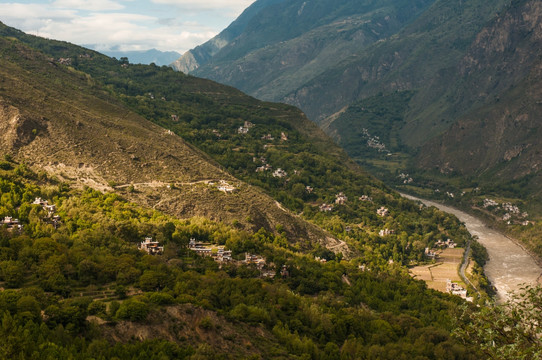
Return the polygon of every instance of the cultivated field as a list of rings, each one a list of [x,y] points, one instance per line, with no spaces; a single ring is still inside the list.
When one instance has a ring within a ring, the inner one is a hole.
[[[418,266],[410,269],[410,275],[417,279],[425,281],[427,283],[428,287],[442,292],[446,292],[446,283],[448,279],[460,284],[461,286],[465,286],[458,273],[459,266],[465,250],[461,248],[449,249],[449,248],[437,252],[438,256],[436,263],[422,266]]]

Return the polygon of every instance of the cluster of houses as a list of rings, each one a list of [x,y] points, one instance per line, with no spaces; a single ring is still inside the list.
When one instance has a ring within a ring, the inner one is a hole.
[[[256,172],[263,172],[272,170],[272,166],[268,164],[265,164],[261,166],[256,168]]]
[[[398,175],[398,179],[399,177],[402,181],[403,179],[403,184],[409,184],[413,182],[414,181],[412,177],[409,176],[411,175],[404,173],[402,173]]]
[[[494,200],[486,198],[483,202],[483,207],[487,209],[492,207],[495,212],[501,209],[505,212],[501,219],[506,222],[510,225],[514,222],[516,224],[520,224],[524,226],[528,226],[531,222],[525,219],[530,215],[526,212],[521,212],[518,206],[512,204],[508,202],[500,204]]]
[[[61,220],[60,216],[55,214],[56,212],[56,206],[53,204],[49,204],[47,200],[43,200],[42,198],[38,197],[37,196],[32,204],[41,206],[43,210],[47,212],[47,217],[43,220],[51,224],[56,228],[60,225]]]
[[[138,245],[139,249],[146,252],[147,254],[152,255],[159,255],[163,253],[164,247],[160,245],[158,241],[153,241],[152,237],[147,237]]]
[[[341,192],[337,194],[336,195],[335,204],[338,205],[344,205],[348,201],[348,197],[342,192]],[[319,210],[322,212],[329,212],[333,210],[334,206],[335,205],[324,203],[319,206]],[[313,190],[313,188],[307,186],[306,189],[310,194]]]
[[[217,186],[217,188],[218,190],[227,194],[236,192],[237,190],[238,189],[224,180],[221,180]]]
[[[267,264],[267,261],[262,257],[258,255],[247,253],[245,253],[245,260],[240,262],[241,264],[250,265],[254,265],[260,271],[261,277],[266,278],[274,278],[276,274],[275,265],[271,263],[272,264]],[[290,275],[287,269],[286,265],[283,265],[280,272],[282,277],[286,277]]]
[[[439,239],[435,244],[436,247],[443,248],[450,248],[452,249],[456,247],[457,245],[454,241],[448,238],[446,241],[441,240]]]
[[[247,134],[251,128],[255,126],[254,124],[248,121],[245,121],[243,126],[240,126],[238,129],[238,133],[241,134]]]
[[[372,197],[371,197],[367,195],[361,195],[363,196],[359,197],[359,200],[365,202],[371,202],[373,201]]]
[[[473,297],[467,297],[467,290],[462,287],[458,284],[448,279],[447,282],[446,287],[446,291],[451,294],[459,296],[467,301],[471,302],[473,301]]]
[[[387,228],[385,229],[383,229],[379,231],[379,236],[382,237],[389,235],[391,235],[395,233],[395,231],[393,230],[391,230]]]
[[[377,215],[382,216],[380,217],[384,217],[388,215],[389,215],[389,210],[386,208],[382,206],[383,207],[380,207],[377,211]]]
[[[483,207],[486,208],[495,206],[496,207],[500,204],[491,199],[486,198],[483,202]]]
[[[329,212],[333,210],[333,205],[325,203],[324,203],[319,206],[319,210],[322,212]]]
[[[391,155],[391,153],[386,149],[386,145],[380,141],[380,140],[378,136],[372,136],[366,128],[362,128],[362,133],[367,140],[367,146],[371,148],[375,149],[379,152],[383,152],[389,154],[387,155]]]
[[[261,140],[272,141],[274,140],[274,137],[269,133],[267,134],[262,136],[261,139]],[[281,132],[281,141],[288,141],[288,135],[283,132]]]
[[[53,204],[49,204],[47,200],[43,200],[41,197],[36,197],[32,204],[41,206],[43,210],[47,212],[47,216],[42,220],[47,223],[51,224],[56,228],[60,225],[61,219],[59,215],[56,215],[56,206]],[[22,231],[23,227],[19,219],[9,216],[7,216],[0,220],[0,226],[5,226],[8,230],[12,231],[13,230]]]
[[[315,259],[317,261],[323,263],[327,263],[327,259],[316,256]]]
[[[274,278],[276,273],[274,264],[268,264],[266,260],[262,256],[249,253],[245,253],[245,259],[240,261],[234,260],[232,257],[232,250],[225,250],[225,246],[217,246],[196,241],[196,238],[191,238],[189,242],[189,249],[196,252],[198,255],[211,257],[215,262],[222,263],[229,262],[238,265],[254,265],[260,272],[261,277],[266,278]],[[280,272],[281,276],[284,277],[290,276],[286,265],[283,265]]]
[[[58,63],[59,63],[63,65],[70,66],[72,63],[72,59],[70,58],[60,58],[58,59]]]
[[[425,256],[431,259],[435,259],[438,255],[436,251],[428,247],[426,247],[424,252]]]
[[[222,135],[217,129],[213,129],[212,132],[215,136],[220,139],[222,136]]]
[[[6,226],[5,227],[9,230],[15,230],[22,231],[23,226],[20,223],[19,219],[14,218],[12,217],[6,216],[1,222],[0,220],[0,225]]]
[[[448,238],[448,239],[444,241],[439,239],[436,243],[434,247],[441,249],[448,248],[454,249],[457,245],[454,241]],[[435,248],[432,249],[426,246],[425,251],[425,256],[431,259],[434,259],[438,257],[438,253],[437,253]]]
[[[346,203],[348,199],[346,195],[342,192],[338,193],[340,194],[336,194],[335,204],[338,204],[342,205],[346,204]]]
[[[269,164],[268,164],[266,159],[267,158],[263,157],[258,158],[254,157],[253,162],[261,161],[262,165],[262,166],[257,167],[255,171],[258,173],[261,172],[271,171],[274,168]],[[280,168],[277,168],[272,174],[273,177],[283,178],[288,176],[286,175],[288,175],[286,171]]]
[[[273,177],[283,178],[287,176],[287,172],[280,168],[277,169],[272,173]]]
[[[232,261],[232,252],[229,250],[225,250],[225,246],[210,246],[212,245],[196,241],[194,237],[189,240],[189,249],[196,252],[199,255],[212,257],[215,261],[220,263]]]

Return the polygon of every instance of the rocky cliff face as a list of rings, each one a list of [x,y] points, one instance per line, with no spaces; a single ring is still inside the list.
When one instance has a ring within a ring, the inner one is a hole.
[[[484,103],[479,108],[464,116],[442,135],[425,146],[418,157],[420,167],[435,167],[444,172],[454,169],[463,173],[496,174],[502,180],[519,178],[524,176],[538,173],[542,166],[542,159],[539,154],[542,150],[540,118],[542,114],[542,49],[542,4],[537,1],[523,1],[511,6],[506,13],[481,31],[458,66],[457,72],[465,83],[465,89],[469,89],[467,98]]]

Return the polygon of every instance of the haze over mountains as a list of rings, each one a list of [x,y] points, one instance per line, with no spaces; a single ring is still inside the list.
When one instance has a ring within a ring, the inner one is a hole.
[[[524,194],[540,195],[540,112],[539,68],[541,27],[541,4],[537,1],[378,1],[292,1],[278,3],[259,1],[234,23],[236,32],[229,28],[208,43],[197,48],[198,56],[193,51],[184,55],[173,65],[179,69],[191,70],[193,74],[234,86],[258,98],[289,103],[298,106],[354,157],[378,168],[377,172],[391,176],[406,168],[474,179],[489,188],[499,184],[509,189],[523,182]],[[366,143],[376,135],[389,153],[406,156],[387,159],[396,161],[394,166],[382,166],[381,155]],[[211,52],[205,52],[206,48],[219,39],[224,40]],[[196,61],[187,66],[186,59],[193,57]]]
[[[137,64],[149,64],[153,63],[159,66],[168,65],[175,61],[175,60],[179,58],[180,54],[174,51],[160,51],[156,49],[152,49],[143,51],[121,51],[113,49],[112,50],[102,51],[101,52],[111,57],[119,59],[123,57],[127,57],[130,63]]]

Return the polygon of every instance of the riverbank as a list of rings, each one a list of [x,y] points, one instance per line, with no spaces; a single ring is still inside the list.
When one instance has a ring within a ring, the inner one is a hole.
[[[501,303],[507,300],[510,293],[519,290],[523,284],[538,285],[542,275],[542,268],[533,256],[517,243],[505,235],[489,227],[480,219],[461,210],[429,200],[420,199],[409,195],[401,194],[407,198],[421,202],[427,206],[434,206],[441,210],[452,214],[458,217],[466,226],[471,235],[477,236],[478,242],[484,246],[487,250],[489,255],[489,260],[484,267],[485,274],[496,289],[496,301]]]

